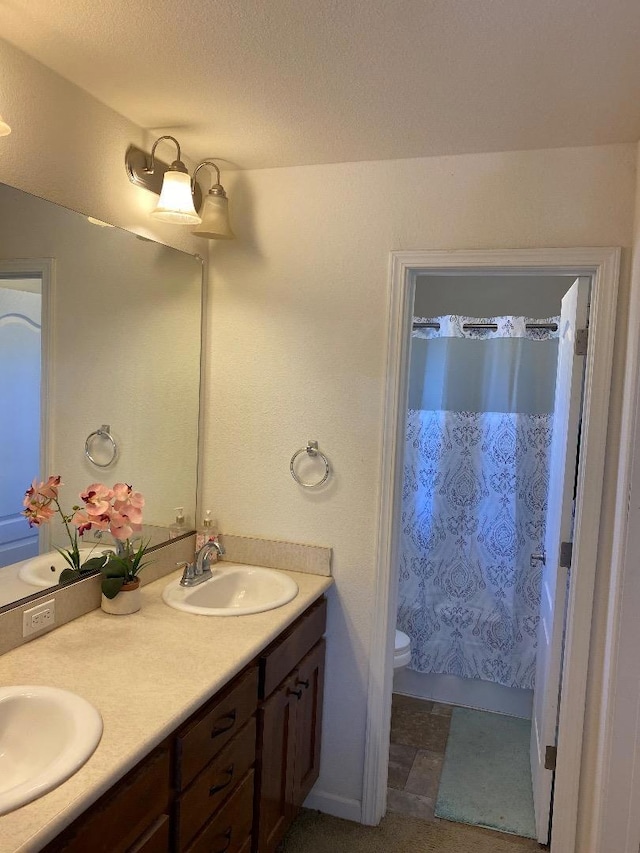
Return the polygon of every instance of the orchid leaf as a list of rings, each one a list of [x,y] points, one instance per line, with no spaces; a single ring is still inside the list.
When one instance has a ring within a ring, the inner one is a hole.
[[[128,563],[124,560],[115,555],[111,555],[104,563],[99,566],[100,571],[108,578],[119,578],[123,579],[126,577],[128,569]]]
[[[124,577],[104,577],[102,581],[102,592],[107,599],[113,599],[120,591],[124,583]]]
[[[80,571],[74,568],[65,568],[61,573],[59,579],[59,584],[66,584],[71,582],[81,577]]]
[[[64,549],[54,546],[55,550],[62,556],[71,568],[76,570],[79,569],[79,553],[71,549]]]
[[[81,571],[84,572],[97,571],[101,569],[105,562],[107,556],[101,555],[102,556],[93,557],[84,562],[81,567]]]

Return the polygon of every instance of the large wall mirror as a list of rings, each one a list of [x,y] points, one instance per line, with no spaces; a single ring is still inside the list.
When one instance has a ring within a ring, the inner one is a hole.
[[[21,514],[23,495],[33,479],[61,475],[60,503],[66,511],[79,502],[79,495],[89,484],[126,482],[145,495],[144,534],[155,546],[168,538],[176,507],[183,507],[188,527],[193,527],[196,500],[203,270],[202,259],[97,221],[5,185],[0,187],[0,608],[44,589],[41,583],[25,582],[24,561],[69,543],[60,524],[31,528]]]

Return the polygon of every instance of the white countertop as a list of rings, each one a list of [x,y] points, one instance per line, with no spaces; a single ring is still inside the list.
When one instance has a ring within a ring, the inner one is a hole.
[[[193,615],[175,610],[162,603],[161,591],[177,572],[142,588],[142,610],[130,616],[111,616],[98,609],[0,657],[0,685],[39,684],[66,688],[86,698],[101,712],[105,728],[99,746],[84,766],[66,782],[42,797],[0,818],[0,853],[33,853],[41,849],[223,686],[332,585],[332,578],[286,571],[299,585],[299,594],[290,603],[272,611],[240,617],[214,617]]]

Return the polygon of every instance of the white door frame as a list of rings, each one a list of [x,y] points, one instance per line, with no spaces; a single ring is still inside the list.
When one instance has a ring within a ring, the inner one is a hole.
[[[592,281],[589,342],[587,356],[574,541],[572,581],[569,594],[554,796],[563,804],[554,816],[551,840],[551,853],[574,853],[589,651],[607,429],[620,253],[619,248],[530,249],[437,251],[403,251],[391,252],[385,402],[382,449],[380,507],[378,528],[376,598],[373,617],[368,696],[368,715],[363,786],[362,823],[376,825],[385,813],[393,667],[394,633],[397,604],[397,582],[398,522],[403,471],[403,438],[405,429],[411,328],[416,277],[419,273],[541,275],[589,275]]]
[[[41,371],[40,394],[40,479],[44,480],[50,474],[49,467],[52,455],[53,438],[51,434],[50,399],[53,388],[54,367],[53,348],[54,341],[53,330],[53,317],[55,274],[55,260],[51,258],[23,259],[0,260],[0,274],[5,278],[20,278],[39,277],[41,281]],[[39,527],[39,545],[41,554],[49,550],[50,526],[45,524]],[[25,489],[30,485],[26,482]]]

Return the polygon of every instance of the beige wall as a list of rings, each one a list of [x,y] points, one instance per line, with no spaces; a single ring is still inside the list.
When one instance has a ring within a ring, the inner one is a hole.
[[[620,300],[619,340],[617,347],[600,568],[600,595],[606,584],[618,431],[635,185],[635,146],[618,146],[334,165],[234,173],[227,181],[238,240],[230,245],[214,244],[211,251],[210,308],[202,471],[204,506],[213,510],[223,530],[333,546],[336,583],[329,624],[325,734],[321,777],[317,787],[326,807],[353,814],[360,804],[366,721],[366,696],[376,557],[386,337],[389,250],[398,249],[538,247],[620,245],[625,247]],[[313,437],[331,460],[334,471],[330,487],[317,493],[300,490],[287,471],[291,454]]]

